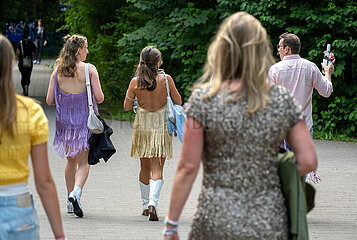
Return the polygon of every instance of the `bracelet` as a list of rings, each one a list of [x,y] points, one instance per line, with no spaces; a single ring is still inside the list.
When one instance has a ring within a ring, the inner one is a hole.
[[[58,240],[65,240],[66,238],[65,239],[65,234],[63,234],[55,236],[55,239]]]
[[[133,102],[136,100],[132,98],[130,98],[127,94],[126,96],[128,99],[129,100]]]
[[[165,225],[168,226],[177,227],[179,225],[179,221],[174,221],[169,219],[168,216],[166,216],[164,222]]]
[[[171,228],[169,228],[165,227],[162,234],[165,236],[169,236],[175,234],[173,233],[177,232],[177,227]]]

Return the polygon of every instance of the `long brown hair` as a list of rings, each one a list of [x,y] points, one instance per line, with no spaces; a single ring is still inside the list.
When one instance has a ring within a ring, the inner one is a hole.
[[[259,21],[251,15],[245,12],[237,12],[224,20],[214,40],[210,45],[208,50],[207,59],[204,69],[204,73],[200,79],[200,81],[195,87],[205,85],[209,87],[209,91],[204,98],[209,98],[215,95],[220,88],[223,81],[232,81],[236,79],[241,79],[243,90],[239,90],[236,95],[235,101],[246,95],[248,102],[248,107],[245,113],[253,113],[265,107],[269,99],[269,90],[267,87],[267,77],[270,66],[275,63],[272,53],[272,47],[266,31]]]
[[[14,136],[14,122],[16,121],[17,107],[16,93],[13,81],[12,69],[15,57],[13,48],[11,44],[7,38],[0,34],[0,96],[0,140],[3,131],[7,131],[12,136]]]
[[[78,57],[78,52],[79,48],[83,48],[87,42],[87,38],[83,36],[79,35],[68,35],[63,38],[65,42],[65,44],[61,51],[59,56],[57,60],[56,61],[57,71],[60,76],[70,77],[74,77],[76,73],[77,69],[77,64],[79,61]]]
[[[146,46],[141,52],[140,57],[140,61],[138,65],[136,70],[136,74],[138,78],[138,88],[142,90],[146,90],[151,91],[155,89],[156,87],[156,77],[158,74],[158,68],[162,63],[162,57],[161,53],[156,47],[152,46]]]

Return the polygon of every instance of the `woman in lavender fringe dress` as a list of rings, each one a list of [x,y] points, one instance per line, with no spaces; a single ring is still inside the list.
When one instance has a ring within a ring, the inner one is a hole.
[[[83,187],[87,179],[89,172],[88,155],[89,149],[88,140],[91,134],[87,126],[87,122],[89,111],[85,75],[85,67],[89,67],[89,72],[91,85],[93,102],[101,103],[104,99],[104,95],[102,91],[97,70],[95,66],[91,64],[85,64],[84,62],[88,53],[88,45],[86,37],[78,35],[64,37],[65,44],[60,53],[59,57],[56,61],[55,68],[51,76],[46,101],[48,105],[56,105],[56,128],[53,146],[55,150],[62,158],[67,157],[65,172],[66,185],[68,192],[67,209],[69,213],[73,213],[79,217],[83,217],[83,213],[80,201]],[[97,106],[94,104],[95,112],[98,114]]]

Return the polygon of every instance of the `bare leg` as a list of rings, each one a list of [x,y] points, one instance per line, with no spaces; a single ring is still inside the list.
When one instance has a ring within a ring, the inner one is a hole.
[[[163,171],[165,160],[165,158],[161,157],[156,157],[152,158],[152,164],[151,168],[152,172],[152,177],[151,175],[152,180],[162,180],[163,178]]]
[[[72,203],[73,207],[73,213],[79,217],[83,217],[83,211],[80,203],[80,199],[82,192],[83,187],[87,179],[88,178],[90,165],[88,163],[88,152],[90,151],[82,151],[73,158],[75,167],[75,171],[74,184],[73,191],[70,192],[68,197],[68,201]],[[67,208],[70,209],[68,208],[68,204],[67,203]],[[70,176],[73,177],[73,174]],[[68,212],[70,212],[69,209]],[[78,164],[78,169],[77,167]]]
[[[74,186],[75,182],[75,177],[77,169],[77,162],[75,158],[68,157],[67,160],[67,162],[65,168],[65,176],[67,191],[69,192],[73,191]]]
[[[80,186],[82,190],[88,177],[89,173],[90,166],[88,163],[88,155],[89,151],[83,151],[78,154],[77,154],[75,158],[76,158],[78,164],[78,168],[75,177],[75,186]]]
[[[151,179],[151,165],[152,159],[150,158],[140,158],[140,162],[141,166],[139,176],[139,180],[146,185],[149,184],[149,179]]]

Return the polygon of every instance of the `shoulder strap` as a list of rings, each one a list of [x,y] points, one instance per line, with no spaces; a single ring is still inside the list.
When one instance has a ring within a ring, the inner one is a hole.
[[[24,54],[22,41],[21,39],[20,43],[22,54],[24,58]]]
[[[169,89],[168,80],[165,73],[163,72],[165,80],[165,82],[167,90],[167,96],[170,97],[170,93],[169,95],[170,92]]]
[[[91,91],[91,87],[89,75],[89,68],[90,66],[87,62],[85,65],[85,70],[86,84],[87,90],[88,102],[89,110],[90,112],[94,112],[92,100]]]

